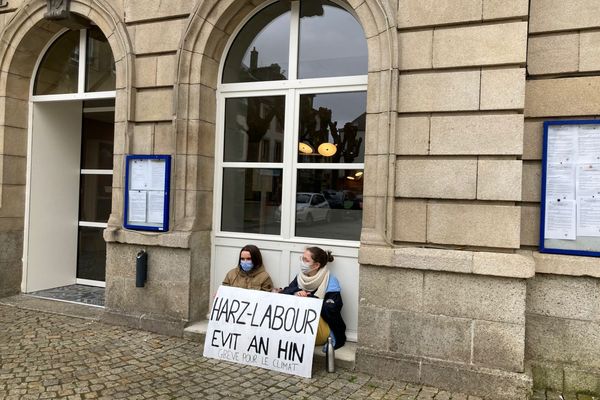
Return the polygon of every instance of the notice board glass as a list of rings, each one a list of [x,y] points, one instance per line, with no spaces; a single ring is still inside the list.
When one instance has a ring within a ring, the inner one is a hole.
[[[540,228],[540,252],[592,256],[600,256],[600,120],[565,120],[561,121],[545,121],[544,126],[542,172],[542,192]]]
[[[171,156],[167,155],[126,155],[125,201],[124,227],[128,229],[156,231],[168,231],[169,212]]]

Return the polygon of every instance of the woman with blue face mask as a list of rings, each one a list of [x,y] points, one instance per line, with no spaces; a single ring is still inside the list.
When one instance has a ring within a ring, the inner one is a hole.
[[[318,247],[307,247],[299,261],[300,272],[288,286],[281,291],[281,293],[304,297],[315,297],[323,299],[323,303],[316,338],[316,345],[325,345],[330,335],[335,349],[344,346],[346,339],[345,332],[346,326],[341,315],[341,310],[343,305],[339,281],[330,272],[326,265],[334,260],[331,251],[325,251]]]
[[[273,287],[272,281],[262,262],[262,256],[260,251],[255,245],[245,245],[240,251],[238,261],[238,265],[229,271],[226,275],[222,284],[226,286],[230,286],[247,289],[271,291]]]

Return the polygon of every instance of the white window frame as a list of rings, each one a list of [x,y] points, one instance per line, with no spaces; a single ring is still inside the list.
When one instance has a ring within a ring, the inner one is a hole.
[[[298,163],[297,158],[297,151],[299,120],[299,97],[303,94],[358,92],[367,92],[368,74],[362,75],[304,79],[297,79],[297,70],[299,46],[299,1],[293,0],[291,4],[291,16],[288,79],[275,81],[228,83],[221,83],[226,57],[222,58],[219,70],[217,92],[217,108],[215,154],[215,173],[213,227],[214,238],[224,238],[255,240],[270,240],[282,242],[348,247],[359,248],[360,240],[345,240],[295,236],[295,196],[297,189],[297,171],[301,169],[351,169],[364,170],[364,163]],[[224,162],[225,101],[229,98],[273,96],[285,95],[285,107],[283,157],[283,163],[239,162]],[[223,177],[224,168],[232,167],[249,169],[274,168],[282,170],[282,195],[280,231],[279,235],[224,231],[221,228]],[[224,53],[227,54],[233,42],[248,21],[274,2],[268,2],[246,18],[233,33]],[[353,15],[358,20],[353,12],[334,0],[334,2]]]

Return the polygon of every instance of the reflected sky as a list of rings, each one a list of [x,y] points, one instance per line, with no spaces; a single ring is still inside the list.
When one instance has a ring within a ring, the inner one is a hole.
[[[310,78],[332,76],[362,75],[367,73],[367,44],[361,27],[351,14],[337,6],[324,5],[324,16],[303,17],[300,21],[299,77],[300,78]]]
[[[316,0],[304,0],[300,3],[305,15],[300,20],[298,58],[298,79],[341,76],[366,75],[368,66],[367,43],[363,31],[359,23],[349,12],[330,2],[323,2]],[[229,50],[224,72],[223,83],[288,79],[291,13],[288,3],[278,2],[267,7],[256,15],[243,27]],[[280,65],[281,71],[264,71],[264,67],[268,67],[274,64]],[[252,52],[254,48],[257,53],[256,67],[260,72],[253,68]]]
[[[338,121],[338,128],[343,127],[344,123],[354,121],[366,111],[366,92],[347,92],[345,93],[326,93],[316,95],[313,101],[313,108],[317,110],[321,107],[324,107],[332,110],[332,121]]]

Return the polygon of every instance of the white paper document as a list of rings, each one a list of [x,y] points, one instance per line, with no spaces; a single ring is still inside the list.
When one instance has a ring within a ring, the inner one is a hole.
[[[577,212],[577,236],[589,236],[600,237],[600,198],[582,197],[578,197]]]
[[[164,190],[165,186],[165,182],[166,164],[164,160],[150,160],[149,164],[150,174],[150,183],[148,188],[151,190]]]
[[[148,191],[148,223],[163,223],[164,217],[164,201],[165,191]]]
[[[572,163],[576,161],[577,153],[578,126],[565,125],[563,126],[554,126],[548,128],[547,145],[547,161],[549,164],[564,163]]]
[[[577,191],[577,196],[589,196],[600,197],[600,163],[587,163],[577,165],[577,177],[576,181]]]
[[[142,191],[130,190],[128,195],[129,199],[129,205],[128,203],[129,213],[129,218],[128,218],[130,222],[146,222],[146,192]]]
[[[149,177],[149,170],[147,162],[143,160],[136,159],[131,161],[130,187],[131,190],[139,190],[148,189]]]
[[[571,163],[565,163],[561,164],[548,164],[546,174],[546,201],[569,200],[575,200],[575,186],[573,183],[575,180],[575,164]]]
[[[600,125],[580,125],[578,133],[578,163],[600,163]]]
[[[566,201],[550,201],[546,202],[545,217],[545,239],[552,239],[576,240],[576,202],[573,200],[568,200]]]

